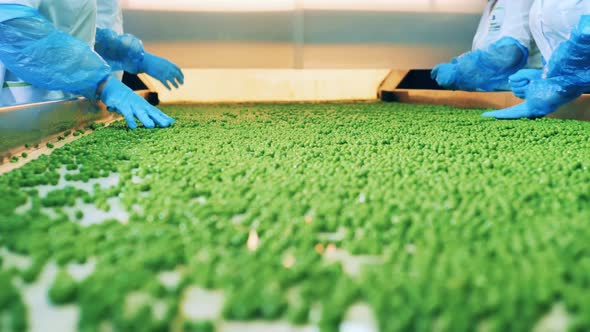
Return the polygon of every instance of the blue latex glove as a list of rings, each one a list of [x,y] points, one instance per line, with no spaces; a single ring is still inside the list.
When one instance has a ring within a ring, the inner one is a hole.
[[[137,128],[136,117],[147,128],[153,128],[157,125],[164,128],[176,123],[173,119],[162,112],[135,93],[128,87],[118,80],[114,78],[109,78],[100,94],[100,98],[107,107],[109,111],[118,113],[123,115],[129,128],[133,129]]]
[[[525,103],[507,109],[484,113],[483,117],[492,117],[500,119],[539,118],[556,111],[561,106],[575,99],[590,88],[590,73],[587,69],[590,65],[590,16],[583,16],[579,24],[573,31],[569,40],[562,42],[553,54],[547,66],[547,73],[544,78],[532,82],[527,89]]]
[[[436,80],[439,85],[447,89],[453,89],[455,85],[457,73],[457,66],[452,63],[443,63],[438,65],[432,70],[431,75],[432,80]]]
[[[145,53],[143,60],[139,67],[140,72],[144,72],[160,81],[167,89],[171,90],[170,84],[177,88],[184,83],[184,75],[179,67],[167,60],[151,54],[149,53]]]
[[[109,76],[111,69],[108,64],[85,43],[55,28],[55,26],[45,19],[35,10],[27,6],[0,5],[0,13],[7,7],[11,8],[11,18],[0,23],[0,59],[7,69],[23,80],[37,87],[48,90],[59,90],[85,96],[90,99],[96,99],[98,86]],[[20,8],[23,16],[16,17]]]
[[[94,49],[102,58],[106,60],[111,67],[113,71],[124,70],[131,73],[138,73],[140,70],[140,66],[144,58],[144,49],[141,40],[129,34],[118,35],[115,31],[107,29],[102,29],[98,28],[96,31],[96,40]]]
[[[141,41],[137,38],[129,34],[119,35],[114,31],[107,29],[97,29],[95,50],[105,59],[114,70],[124,70],[133,74],[142,73],[146,73],[160,81],[167,89],[171,89],[170,83],[176,88],[180,85],[184,83],[184,76],[180,68],[171,62],[167,60],[145,52]]]
[[[540,69],[523,69],[514,74],[509,77],[509,82],[511,86],[513,92],[515,96],[525,100],[527,90],[530,83],[536,80],[540,80],[544,72]]]
[[[582,90],[576,89],[563,89],[564,82],[559,78],[552,78],[533,81],[530,85],[527,91],[527,97],[525,102],[515,106],[502,110],[484,113],[483,117],[493,117],[499,119],[515,119],[526,118],[533,119],[543,117],[555,111],[562,105],[578,97],[582,92]]]
[[[431,76],[442,86],[450,89],[472,91],[492,91],[506,84],[509,76],[515,73],[526,65],[528,58],[528,49],[515,39],[510,37],[504,37],[488,47],[486,50],[477,50],[466,53],[454,59],[451,63],[439,65],[432,71]]]

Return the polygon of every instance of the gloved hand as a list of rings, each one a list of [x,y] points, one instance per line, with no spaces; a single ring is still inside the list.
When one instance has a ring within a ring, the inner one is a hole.
[[[526,102],[525,102],[518,105],[508,108],[501,110],[483,113],[482,116],[485,117],[489,117],[499,119],[518,119],[525,118],[532,119],[539,118],[543,117],[551,112],[549,108],[543,107],[538,109],[533,107]]]
[[[156,124],[160,127],[168,127],[176,122],[173,119],[150,104],[117,79],[109,77],[100,94],[100,98],[107,107],[109,111],[118,113],[123,115],[129,128],[133,129],[137,128],[136,117],[147,128],[154,128]]]
[[[485,117],[493,117],[499,119],[515,119],[526,118],[533,119],[543,117],[555,111],[561,106],[575,99],[583,93],[584,88],[579,86],[568,86],[568,82],[562,77],[552,77],[531,82],[528,88],[525,102],[520,104],[503,110],[488,112],[481,115]]]
[[[180,68],[171,62],[165,59],[146,52],[139,68],[140,72],[144,72],[160,81],[167,89],[171,90],[170,83],[176,88],[180,85],[184,84],[184,76]]]
[[[443,63],[438,65],[432,70],[431,74],[431,78],[437,82],[441,87],[448,89],[453,89],[455,85],[455,82],[457,74],[457,66],[452,63]]]
[[[525,99],[526,94],[529,84],[533,81],[541,79],[543,72],[541,69],[523,69],[514,74],[509,77],[509,82],[512,88],[512,90],[515,96],[522,99]]]
[[[141,40],[132,35],[128,34],[119,35],[112,30],[99,28],[96,32],[96,38],[95,51],[101,55],[109,64],[115,70],[124,70],[133,74],[142,73],[146,73],[160,81],[166,88],[171,89],[170,83],[176,88],[180,85],[184,83],[184,76],[180,68],[171,62],[165,59],[146,52],[144,50]]]
[[[483,117],[492,117],[500,119],[535,118],[542,117],[555,111],[563,105],[575,99],[590,88],[590,74],[587,69],[590,64],[590,15],[582,16],[579,24],[573,31],[569,40],[561,43],[551,57],[547,66],[547,74],[539,80],[531,82],[527,90],[525,103],[503,110],[483,113]]]
[[[446,88],[453,89],[471,91],[492,91],[502,86],[507,83],[508,77],[522,68],[526,65],[528,58],[528,49],[515,39],[510,37],[504,37],[488,47],[486,50],[477,50],[466,53],[456,58],[449,64],[443,64],[436,67],[431,74],[433,78],[442,86]]]

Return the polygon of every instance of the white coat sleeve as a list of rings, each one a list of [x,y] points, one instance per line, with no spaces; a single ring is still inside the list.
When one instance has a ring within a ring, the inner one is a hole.
[[[498,40],[504,37],[511,37],[517,40],[525,47],[530,50],[534,45],[529,25],[529,14],[534,0],[511,0],[509,1],[503,1],[501,6],[505,6],[505,14],[504,23],[500,29],[500,32],[498,36]]]
[[[108,29],[113,31],[120,35],[123,34],[123,21],[121,5],[119,0],[97,0],[97,28],[104,29]]]

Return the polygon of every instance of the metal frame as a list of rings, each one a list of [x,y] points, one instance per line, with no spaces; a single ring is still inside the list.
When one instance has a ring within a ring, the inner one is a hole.
[[[23,145],[27,144],[32,147],[42,145],[69,130],[74,130],[84,127],[93,122],[104,122],[119,118],[116,114],[108,112],[105,106],[82,98],[68,99],[21,105],[0,108],[0,161],[3,161],[26,150]]]
[[[0,165],[12,156],[19,155],[23,152],[32,150],[24,147],[25,143],[32,147],[45,145],[48,141],[53,141],[60,135],[69,130],[75,130],[85,127],[94,122],[111,122],[120,118],[117,114],[108,112],[104,104],[88,100],[82,97],[76,97],[65,99],[4,107],[0,107]],[[155,106],[159,103],[158,94],[144,74],[133,75],[129,75],[123,82],[132,88],[139,95]]]

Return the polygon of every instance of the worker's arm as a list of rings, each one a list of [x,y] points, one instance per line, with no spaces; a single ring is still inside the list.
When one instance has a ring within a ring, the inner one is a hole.
[[[480,90],[483,91],[492,91],[507,82],[509,76],[515,73],[526,65],[528,57],[528,49],[515,39],[510,37],[504,37],[484,50],[477,50],[466,53],[454,59],[449,63],[442,64],[433,69],[431,76],[442,86],[449,89],[472,91]]]
[[[561,43],[551,57],[547,66],[547,70],[541,79],[532,82],[526,92],[526,102],[516,106],[502,110],[484,113],[483,116],[504,119],[533,118],[542,117],[555,111],[565,104],[575,99],[590,88],[590,73],[587,69],[590,65],[590,15],[584,15],[578,25],[571,34],[569,39]]]
[[[472,91],[490,91],[507,86],[509,76],[526,66],[529,59],[529,51],[534,51],[529,24],[529,15],[531,6],[534,0],[520,0],[518,1],[490,1],[485,10],[473,42],[473,50],[456,58],[450,63],[440,65],[433,71],[432,76],[441,86],[451,89],[456,89]],[[494,21],[493,17],[498,17]]]
[[[144,50],[142,42],[134,36],[128,34],[118,35],[114,30],[97,28],[96,31],[96,38],[94,50],[110,65],[113,71],[117,71],[124,70],[131,73],[138,73],[140,70],[140,66],[144,58]]]
[[[119,35],[113,30],[97,28],[95,50],[112,66],[114,70],[124,70],[131,73],[146,73],[160,81],[166,88],[171,89],[171,85],[177,88],[184,83],[184,76],[180,68],[171,62],[144,51],[142,43],[139,39],[129,34],[125,34]]]
[[[21,6],[26,17],[18,17],[7,20],[0,23],[0,59],[8,69],[20,78],[40,88],[51,90],[60,90],[82,95],[90,99],[97,99],[97,88],[110,74],[110,68],[104,60],[90,49],[85,43],[57,29],[53,25],[38,14],[30,15],[37,10],[25,6]],[[2,11],[5,5],[0,5],[0,11]]]
[[[6,68],[22,79],[38,87],[49,90],[58,90],[78,94],[94,100],[98,98],[104,102],[111,111],[117,112],[123,115],[131,128],[136,128],[135,116],[147,127],[154,127],[155,123],[163,127],[167,127],[174,122],[173,120],[135,94],[126,86],[114,79],[110,78],[111,68],[104,60],[87,45],[81,41],[59,30],[52,24],[42,17],[36,10],[26,6],[10,5],[0,5],[0,12],[7,8],[16,13],[6,20],[0,21],[0,59]],[[22,10],[22,15],[18,15],[18,10]]]

